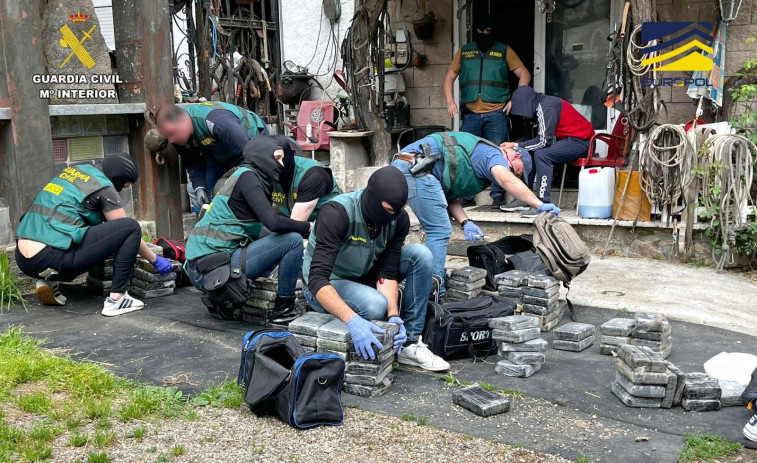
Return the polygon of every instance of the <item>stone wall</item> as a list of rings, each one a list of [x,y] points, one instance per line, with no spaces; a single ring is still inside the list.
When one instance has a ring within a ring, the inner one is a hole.
[[[728,24],[726,43],[726,79],[731,76],[742,67],[744,60],[750,57],[755,57],[755,44],[746,44],[745,40],[749,37],[757,37],[757,2],[750,0],[743,0],[737,19]],[[656,0],[659,21],[698,21],[715,22],[719,12],[719,3],[715,0]],[[667,123],[684,123],[694,118],[696,107],[696,102],[686,95],[687,87],[663,87],[663,96],[667,102],[668,114]],[[703,119],[713,121],[715,116],[710,110],[710,105],[705,103]],[[684,77],[685,74],[665,73],[665,77]]]
[[[443,92],[443,80],[454,53],[453,46],[453,5],[451,0],[427,0],[409,1],[389,0],[388,11],[391,19],[392,29],[395,31],[404,27],[407,31],[413,51],[413,57],[423,53],[428,59],[428,65],[423,69],[411,67],[402,72],[407,90],[405,94],[411,107],[411,124],[415,126],[420,125],[442,125],[452,129],[452,120],[446,111],[446,103]],[[422,41],[415,37],[411,23],[425,15],[429,11],[433,11],[437,20],[432,40]]]

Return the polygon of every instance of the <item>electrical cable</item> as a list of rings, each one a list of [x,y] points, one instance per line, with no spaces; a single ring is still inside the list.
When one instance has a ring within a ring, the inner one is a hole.
[[[694,178],[691,174],[691,162],[695,155],[695,150],[681,125],[664,124],[655,128],[649,136],[640,154],[640,164],[641,174],[639,178],[641,188],[646,194],[650,202],[661,210],[667,212],[668,222],[673,214],[679,213],[686,208],[685,200],[679,210],[679,200],[684,199],[684,190]]]
[[[705,142],[702,149],[706,153],[702,160],[702,168],[698,169],[699,191],[703,193],[715,186],[719,187],[720,197],[717,205],[712,201],[718,199],[708,194],[701,194],[701,204],[707,211],[714,211],[710,220],[712,228],[719,228],[719,235],[714,237],[721,247],[713,246],[712,255],[717,271],[722,271],[727,263],[733,263],[733,259],[737,235],[746,225],[744,210],[751,201],[749,193],[753,178],[753,168],[757,155],[757,146],[742,135],[728,134],[712,135]]]

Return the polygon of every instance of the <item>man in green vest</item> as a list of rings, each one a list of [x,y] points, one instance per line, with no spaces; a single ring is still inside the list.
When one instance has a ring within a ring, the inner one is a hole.
[[[258,135],[268,133],[264,123],[255,113],[226,102],[207,102],[186,105],[184,108],[174,105],[161,108],[155,116],[156,127],[160,134],[173,144],[181,156],[189,178],[187,187],[194,209],[198,215],[203,206],[209,204],[214,186],[227,170],[240,164],[243,148],[249,139]]]
[[[484,17],[478,24],[474,32],[474,41],[463,46],[455,55],[446,74],[443,87],[449,113],[452,118],[459,111],[453,96],[453,86],[455,79],[460,78],[460,102],[463,106],[460,130],[484,138],[497,145],[509,140],[507,115],[510,105],[511,92],[509,83],[508,70],[517,76],[519,86],[528,85],[532,77],[512,48],[503,43],[495,41],[490,18]],[[504,203],[504,195],[502,190],[494,185],[491,191],[493,202],[492,208],[497,209]],[[464,207],[475,205],[472,196],[462,203]]]
[[[460,203],[460,198],[477,194],[490,185],[496,184],[516,198],[541,212],[552,212],[559,215],[559,210],[555,205],[541,202],[519,177],[528,177],[531,163],[529,153],[524,149],[501,148],[482,138],[463,132],[440,132],[424,138],[405,147],[396,155],[392,164],[404,174],[408,184],[409,194],[408,202],[426,233],[426,245],[431,250],[433,257],[433,275],[442,281],[442,291],[444,291],[445,264],[448,244],[452,231],[449,214],[455,219],[463,230],[466,241],[476,241],[482,239],[484,235],[482,231],[468,216]],[[416,164],[424,158],[432,161],[419,163],[426,168],[416,168]]]
[[[330,170],[314,160],[295,155],[295,151],[301,151],[295,140],[283,136],[272,136],[269,143],[245,155],[243,162],[255,167],[272,181],[273,187],[272,199],[280,213],[295,220],[304,221],[314,221],[319,210],[328,201],[340,194],[339,188]],[[276,160],[283,168],[270,161]]]
[[[273,183],[268,175],[277,175],[284,165],[271,157],[265,172],[257,166],[246,165],[236,169],[216,195],[203,217],[196,225],[187,241],[185,269],[190,280],[196,288],[205,291],[205,274],[198,269],[202,268],[201,259],[215,253],[223,252],[229,255],[231,266],[241,269],[250,280],[269,274],[278,265],[278,288],[271,322],[286,323],[296,316],[294,291],[302,267],[303,237],[307,235],[311,227],[307,220],[297,221],[275,213],[271,205],[272,201]],[[249,141],[242,151],[246,159],[254,152],[270,150],[273,139],[269,137],[255,137]],[[236,318],[234,308],[230,312],[219,314],[227,318]],[[263,226],[273,233],[261,238]]]
[[[393,347],[398,350],[398,362],[434,371],[449,370],[449,364],[431,352],[422,341],[421,336],[425,321],[428,299],[431,288],[431,271],[432,257],[428,248],[419,244],[403,245],[409,230],[409,218],[404,209],[408,195],[407,182],[396,168],[388,166],[378,170],[371,176],[365,189],[340,195],[325,204],[320,210],[306,248],[302,275],[307,287],[303,291],[307,303],[317,311],[330,313],[347,325],[357,352],[365,359],[375,359],[374,348],[381,352],[384,348],[374,334],[384,332],[370,320],[384,320],[399,325],[399,332],[393,341]],[[406,280],[401,309],[398,304],[398,282]]]
[[[68,166],[45,186],[22,217],[17,232],[16,260],[20,270],[31,277],[38,278],[35,291],[41,302],[46,305],[65,305],[66,299],[58,290],[58,281],[69,282],[112,256],[114,261],[112,283],[102,311],[103,316],[115,316],[142,309],[145,303],[130,296],[127,291],[138,254],[149,261],[163,275],[173,268],[168,260],[153,253],[142,239],[140,225],[133,219],[127,217],[118,193],[124,187],[137,180],[137,167],[127,154],[115,154],[104,157],[101,171],[89,164]]]

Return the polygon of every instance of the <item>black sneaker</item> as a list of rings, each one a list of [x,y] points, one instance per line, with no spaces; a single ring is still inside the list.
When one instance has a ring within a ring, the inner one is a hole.
[[[529,208],[526,210],[521,211],[520,215],[523,217],[528,218],[534,218],[541,213],[536,210],[536,209],[533,208]]]
[[[491,204],[492,209],[500,209],[504,204],[505,196],[503,195],[504,196],[499,196],[493,199],[493,201],[492,206]]]
[[[506,204],[499,207],[500,210],[506,212],[510,212],[525,211],[531,208],[524,202],[517,199]]]
[[[465,208],[468,207],[472,207],[476,206],[476,202],[474,198],[469,199],[465,198],[461,198],[460,201],[461,206]]]

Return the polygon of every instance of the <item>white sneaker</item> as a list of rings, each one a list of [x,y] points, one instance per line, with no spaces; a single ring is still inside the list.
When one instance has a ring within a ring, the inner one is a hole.
[[[132,297],[126,292],[117,302],[109,297],[106,298],[102,312],[102,315],[110,317],[116,316],[135,311],[140,310],[144,308],[144,304],[143,302]]]
[[[752,441],[757,442],[757,413],[751,417],[751,418],[743,428],[743,433],[746,438]]]
[[[58,282],[53,282],[43,279],[38,279],[35,286],[35,292],[42,304],[47,305],[52,305],[61,306],[65,305],[67,298],[60,293]]]
[[[398,362],[402,364],[414,366],[422,368],[426,370],[436,372],[450,370],[450,364],[433,353],[428,349],[427,345],[422,342],[422,338],[420,336],[417,343],[404,347],[398,355]]]

